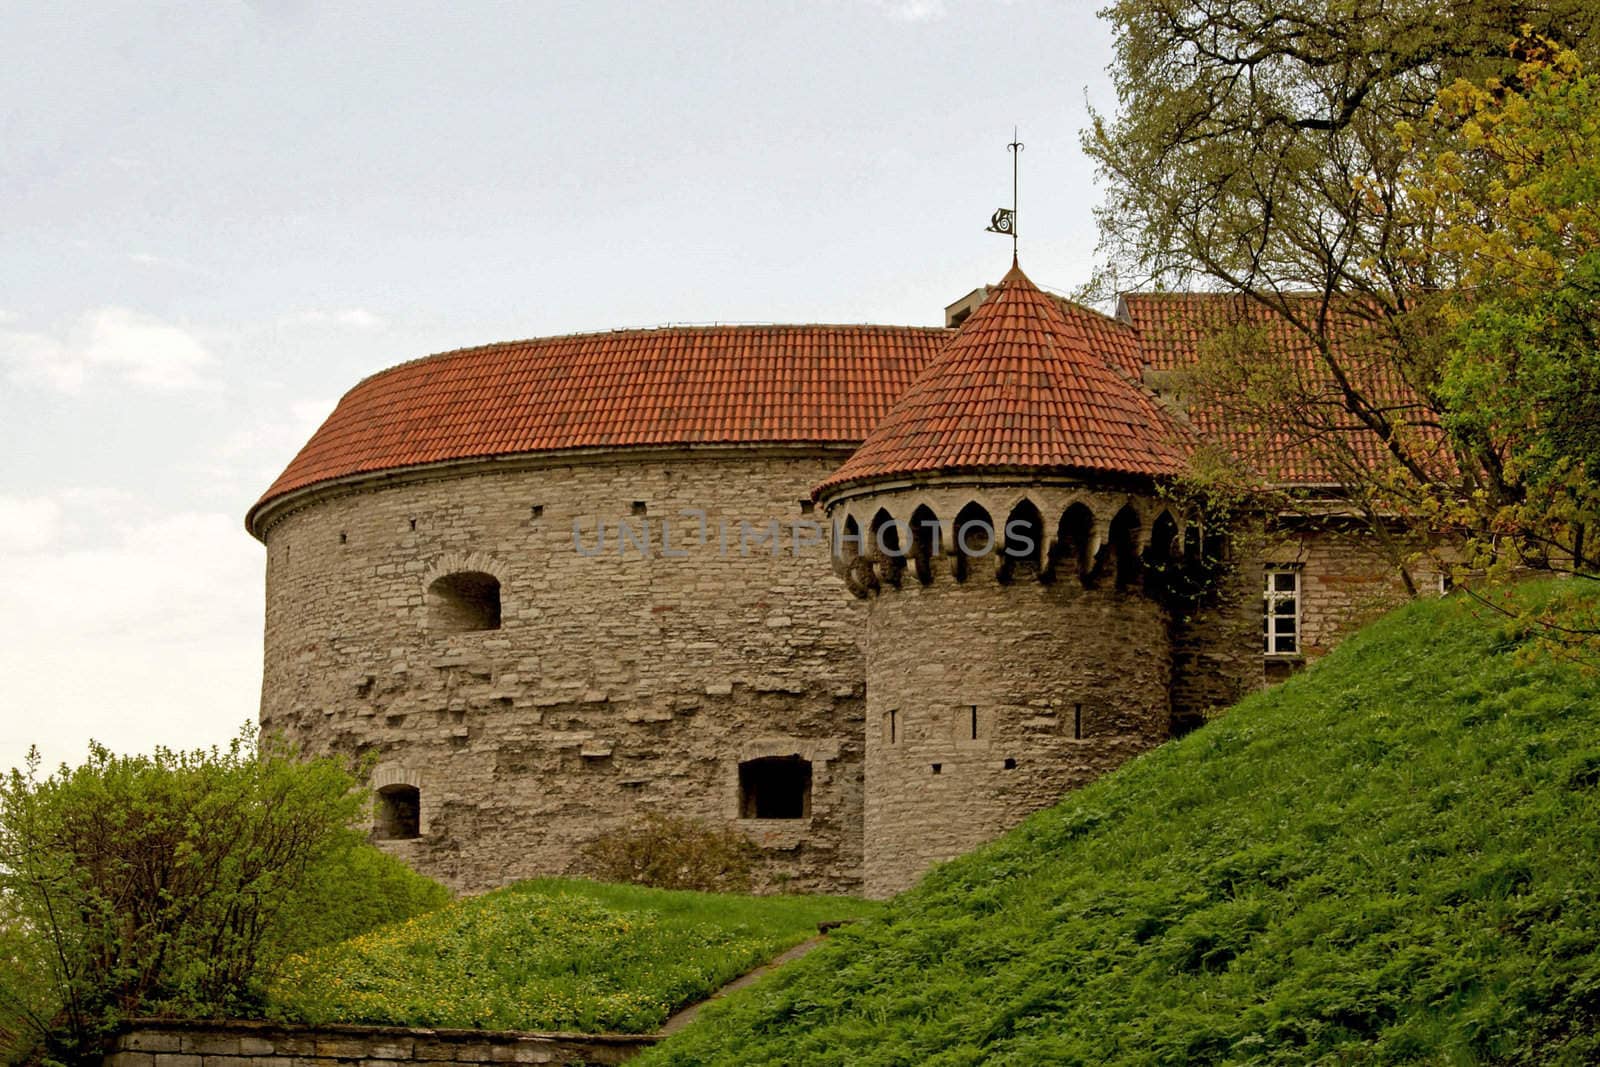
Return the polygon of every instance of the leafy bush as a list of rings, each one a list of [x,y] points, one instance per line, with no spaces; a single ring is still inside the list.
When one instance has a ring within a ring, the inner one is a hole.
[[[704,997],[732,979],[813,934],[817,923],[872,914],[877,906],[848,898],[762,896],[752,897],[662,890],[561,879],[540,879],[456,902],[443,908],[286,961],[272,989],[272,1016],[315,1023],[341,1022],[472,1028],[645,1032],[656,1029],[676,1008]]]
[[[368,844],[356,844],[333,850],[314,863],[274,927],[270,940],[272,952],[264,957],[276,962],[287,956],[343,941],[372,929],[439,908],[451,900],[451,892],[441,884],[419,874],[399,860]]]
[[[721,892],[748,892],[751,888],[756,855],[755,846],[735,831],[713,827],[694,819],[651,813],[634,825],[602,834],[585,849],[584,873],[602,881],[628,883],[660,888]]]
[[[260,747],[249,729],[226,750],[179,752],[159,748],[150,756],[117,756],[93,742],[86,763],[41,777],[38,756],[0,781],[0,1029],[13,1032],[11,1059],[27,1054],[74,1062],[94,1062],[104,1035],[128,1014],[223,1016],[249,1013],[261,1005],[267,977],[285,949],[347,934],[373,919],[375,910],[424,906],[438,896],[369,856],[355,826],[365,798],[347,769],[330,759],[299,762],[288,751]],[[399,898],[366,904],[363,889]],[[357,899],[338,903],[330,898],[342,888]],[[377,878],[369,888],[358,880],[363,873]]]

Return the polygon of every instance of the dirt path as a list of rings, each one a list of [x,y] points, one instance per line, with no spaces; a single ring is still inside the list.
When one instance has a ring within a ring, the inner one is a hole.
[[[669,1018],[658,1031],[658,1035],[665,1036],[672,1034],[689,1024],[706,1005],[730,993],[753,984],[782,965],[805,956],[824,942],[825,937],[819,934],[799,944],[728,983],[703,1000],[687,1006]]]

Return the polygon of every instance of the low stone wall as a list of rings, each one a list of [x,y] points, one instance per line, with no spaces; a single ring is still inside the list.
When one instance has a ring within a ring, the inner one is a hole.
[[[333,1067],[338,1064],[395,1067],[404,1064],[573,1064],[612,1065],[626,1062],[660,1039],[655,1035],[536,1033],[341,1025],[309,1026],[260,1022],[135,1020],[115,1040],[104,1067]]]

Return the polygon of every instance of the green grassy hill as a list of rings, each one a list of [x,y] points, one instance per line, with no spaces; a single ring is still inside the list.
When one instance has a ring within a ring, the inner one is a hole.
[[[1597,1063],[1600,1052],[1600,681],[1576,666],[1517,654],[1524,637],[1455,599],[1415,604],[1373,625],[1314,668],[1041,813],[994,845],[938,869],[874,921],[838,932],[824,948],[716,1006],[641,1064],[812,1064]],[[1523,591],[1529,597],[1575,596],[1578,590],[1547,584]]]
[[[816,933],[816,923],[875,914],[879,905],[844,897],[752,896],[674,891],[564,879],[538,879],[460,901],[325,948],[289,958],[271,989],[272,1016],[315,1023],[347,1022],[490,1029],[645,1032],[658,1028],[675,1009],[703,998],[736,977]]]

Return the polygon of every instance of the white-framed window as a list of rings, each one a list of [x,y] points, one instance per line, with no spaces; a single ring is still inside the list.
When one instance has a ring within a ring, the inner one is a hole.
[[[1301,572],[1297,566],[1268,566],[1264,573],[1263,616],[1264,650],[1266,655],[1293,655],[1300,653],[1300,594]]]

